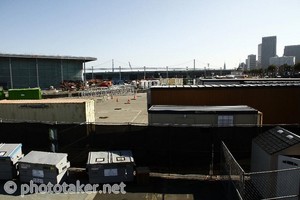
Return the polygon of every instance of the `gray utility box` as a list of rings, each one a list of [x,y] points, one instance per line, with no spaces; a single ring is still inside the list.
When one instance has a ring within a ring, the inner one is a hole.
[[[17,175],[17,162],[24,156],[22,152],[22,144],[9,144],[1,143],[0,146],[0,180],[7,180],[15,178]]]
[[[114,151],[106,152],[108,151],[94,152],[89,152],[87,164],[87,170],[89,178],[89,183],[113,183],[129,181],[133,181],[134,177],[134,168],[135,164],[132,155],[132,151]]]
[[[19,174],[21,182],[30,182],[31,180],[36,183],[42,183],[46,184],[50,182],[50,183],[55,184],[60,183],[67,175],[67,171],[70,166],[70,162],[68,162],[67,158],[68,154],[64,153],[40,152],[42,151],[32,151],[19,161]]]

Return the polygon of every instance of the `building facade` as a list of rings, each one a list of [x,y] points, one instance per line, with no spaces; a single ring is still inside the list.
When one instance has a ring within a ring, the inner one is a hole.
[[[250,54],[252,55],[248,55],[247,64],[247,66],[248,70],[252,70],[256,68],[256,55]]]
[[[258,47],[258,51],[257,64],[257,68],[261,68],[261,52],[262,44],[259,44]]]
[[[268,37],[264,37],[262,38],[261,49],[261,67],[264,69],[268,68],[269,64],[270,65],[269,61],[271,57],[275,57],[276,55],[276,46],[277,40],[276,36],[272,36]]]
[[[72,80],[74,81],[83,80],[83,73],[85,69],[85,63],[87,62],[96,60],[96,58],[88,57],[59,56],[33,55],[8,54],[0,54],[0,85],[4,88],[30,88],[34,87],[49,88],[49,86],[59,86],[62,81],[67,80]]]
[[[293,56],[285,56],[281,57],[275,56],[277,57],[271,57],[269,63],[270,61],[270,65],[275,65],[277,67],[281,66],[287,64],[285,65],[293,66],[295,63],[295,57]]]
[[[284,56],[295,56],[295,63],[300,63],[300,45],[293,45],[289,46],[285,46],[284,51]]]

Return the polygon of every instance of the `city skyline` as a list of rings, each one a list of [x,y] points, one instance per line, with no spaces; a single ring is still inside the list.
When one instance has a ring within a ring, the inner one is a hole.
[[[300,2],[296,0],[292,0],[288,3],[281,1],[266,0],[262,1],[241,2],[236,0],[229,0],[221,3],[204,0],[198,1],[194,0],[182,1],[178,0],[152,1],[136,0],[114,1],[38,1],[30,0],[25,2],[21,1],[0,1],[0,24],[3,28],[1,32],[1,53],[84,56],[97,57],[97,61],[90,63],[86,66],[111,66],[111,59],[118,61],[117,66],[131,64],[132,68],[146,66],[164,67],[168,66],[179,67],[193,66],[193,59],[195,59],[197,68],[208,67],[218,69],[223,68],[225,62],[227,69],[237,68],[247,55],[253,54],[257,55],[257,46],[261,41],[261,37],[276,35],[278,39],[277,44],[277,55],[283,55],[284,46],[300,44],[300,30],[296,28],[300,17],[298,10]],[[244,10],[255,10],[255,14],[249,16]],[[289,10],[289,14],[283,16],[280,12]]]

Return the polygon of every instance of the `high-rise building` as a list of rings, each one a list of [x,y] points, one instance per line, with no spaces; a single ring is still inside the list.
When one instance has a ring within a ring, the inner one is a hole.
[[[284,51],[284,56],[295,56],[295,63],[300,63],[300,45],[293,45],[289,46],[285,46]]]
[[[264,37],[262,38],[261,49],[261,67],[265,69],[270,65],[269,61],[271,57],[275,57],[276,55],[276,43],[277,39],[276,36],[272,36],[268,37]]]
[[[262,44],[259,44],[258,47],[258,51],[257,64],[257,68],[261,68],[261,48]]]
[[[277,57],[271,57],[270,60],[270,65],[274,65],[278,67],[279,67],[286,64],[286,65],[293,66],[295,63],[295,57],[293,56],[285,56],[281,57],[275,56]]]
[[[243,71],[247,71],[247,65],[243,62],[239,64],[238,69]]]
[[[247,68],[248,70],[252,70],[256,68],[256,55],[250,54],[252,55],[248,55],[247,64]]]

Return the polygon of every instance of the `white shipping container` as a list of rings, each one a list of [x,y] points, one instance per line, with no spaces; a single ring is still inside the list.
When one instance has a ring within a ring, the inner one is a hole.
[[[24,156],[22,152],[22,144],[11,144],[1,143],[0,146],[0,180],[8,180],[13,178],[17,176],[17,174],[16,163]]]
[[[40,100],[4,100],[0,101],[0,119],[4,121],[10,121],[33,122],[43,122],[56,123],[54,122],[63,123],[82,123],[86,122],[91,123],[95,122],[95,108],[93,100],[77,99],[44,99]]]
[[[130,181],[134,180],[134,168],[135,164],[133,159],[132,152],[128,150],[124,150],[120,151],[113,151],[107,152],[103,151],[97,152],[89,152],[87,164],[87,170],[89,178],[89,183],[108,183]]]
[[[63,179],[67,176],[67,170],[70,166],[70,162],[67,159],[68,154],[64,153],[57,153],[37,151],[32,151],[19,161],[19,165],[20,181],[23,182],[30,182],[31,180],[36,183],[43,183],[47,184],[49,181],[53,184],[59,183]]]

